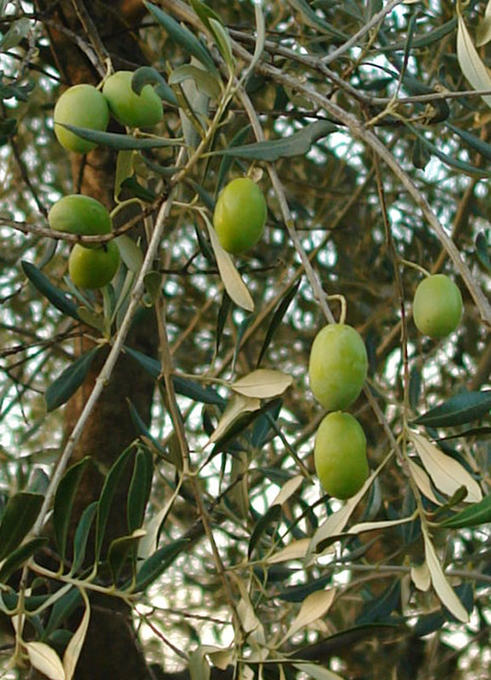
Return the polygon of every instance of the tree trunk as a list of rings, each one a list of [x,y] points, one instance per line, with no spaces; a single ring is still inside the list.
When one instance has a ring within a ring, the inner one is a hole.
[[[134,69],[145,62],[134,33],[144,13],[142,0],[122,0],[115,2],[84,3],[80,0],[65,0],[55,3],[39,1],[35,5],[45,21],[50,40],[53,62],[66,85],[99,82],[102,72],[93,66],[97,62],[103,68],[103,59],[109,55],[114,68]],[[105,472],[137,435],[128,411],[128,399],[132,402],[143,419],[149,421],[154,383],[129,357],[121,356],[88,422],[74,452],[73,463],[88,455],[96,462],[84,476],[75,501],[73,516],[74,523],[84,508],[99,495]],[[75,674],[75,680],[107,680],[111,678],[138,680],[155,677],[147,666],[133,629],[130,609],[115,597],[91,598],[91,618],[89,628]],[[74,191],[92,196],[112,208],[116,154],[106,149],[96,149],[85,156],[71,154]],[[93,364],[90,374],[66,407],[65,431],[68,436],[75,425],[93,387],[107,352],[100,352]],[[126,343],[147,354],[156,354],[157,336],[152,312],[146,310],[135,322]],[[109,521],[107,541],[127,533],[125,500],[128,480],[123,480],[113,503],[116,511]],[[75,352],[79,354],[91,345],[91,341],[84,338],[76,343]],[[77,626],[82,611],[74,615],[73,625]],[[74,42],[73,33],[83,38],[83,44]],[[39,677],[33,672],[30,677]]]

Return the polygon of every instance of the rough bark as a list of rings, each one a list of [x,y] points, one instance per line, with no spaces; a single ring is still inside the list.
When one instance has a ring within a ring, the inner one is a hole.
[[[53,62],[66,85],[100,81],[101,70],[93,65],[109,54],[115,68],[134,68],[145,62],[135,32],[144,13],[142,0],[132,1],[84,3],[80,0],[62,0],[56,4],[40,0],[35,4],[49,34]],[[129,398],[143,419],[149,421],[154,382],[131,359],[121,356],[111,378],[86,426],[74,453],[74,462],[89,454],[96,463],[83,478],[74,507],[74,521],[89,503],[98,497],[105,472],[137,435],[129,414],[128,403]],[[91,599],[92,613],[89,629],[75,675],[76,680],[106,680],[112,678],[135,680],[154,677],[147,666],[134,632],[129,609],[114,597]],[[108,150],[96,149],[85,156],[73,155],[72,164],[74,190],[92,196],[111,208],[116,154]],[[106,354],[100,351],[84,384],[69,402],[66,409],[65,430],[67,434],[71,432],[91,391]],[[152,313],[145,312],[136,320],[127,343],[147,354],[155,354],[157,339]],[[119,535],[127,533],[125,503],[127,479],[122,482],[113,505],[117,510],[110,519],[107,541]],[[83,337],[74,348],[77,354],[87,349],[91,341]],[[74,34],[83,38],[84,46],[74,41]],[[73,626],[77,625],[80,613],[74,615]]]

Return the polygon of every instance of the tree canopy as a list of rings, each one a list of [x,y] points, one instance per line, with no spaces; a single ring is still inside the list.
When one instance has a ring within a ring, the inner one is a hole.
[[[491,346],[490,342],[489,161],[491,2],[374,0],[209,0],[120,0],[112,2],[2,0],[0,4],[2,205],[0,211],[0,359],[4,378],[0,387],[0,586],[2,678],[270,679],[485,678],[489,672]],[[314,458],[316,434],[327,413],[342,410],[357,419],[366,440],[368,471],[358,483],[348,433],[323,437],[349,491],[336,498],[325,492]],[[359,337],[367,363],[356,373],[347,341],[317,366],[342,401],[319,395],[309,370],[312,344],[322,327],[350,325]],[[453,288],[420,304],[425,313],[455,315],[447,329],[427,336],[412,306],[418,284],[437,274],[455,283],[463,304],[446,313]],[[242,204],[234,184],[230,210],[222,212],[241,236],[231,246],[218,228],[215,208],[233,179],[248,177]],[[89,84],[91,101],[71,99],[55,124],[54,108],[63,93]],[[77,199],[50,213],[63,196],[91,196],[95,213]],[[73,252],[81,254],[100,271],[82,272]],[[108,253],[117,271],[103,286]],[[140,97],[147,97],[142,119],[135,116]],[[105,83],[121,71],[130,71],[110,88]],[[79,151],[61,145],[78,139]]]

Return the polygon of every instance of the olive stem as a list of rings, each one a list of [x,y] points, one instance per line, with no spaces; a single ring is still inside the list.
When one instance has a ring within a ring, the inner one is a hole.
[[[339,300],[341,307],[340,315],[338,323],[339,325],[343,325],[345,323],[347,311],[347,305],[345,296],[341,294],[334,294],[330,295],[326,295],[328,300]]]
[[[419,271],[426,277],[430,277],[431,273],[419,264],[406,260],[403,258],[399,258],[400,262],[405,265],[409,267],[413,268]]]
[[[136,203],[140,204],[142,203],[141,199],[137,198],[138,197],[135,197],[128,199],[117,204],[110,213],[111,220],[112,219],[124,208],[131,204]]]

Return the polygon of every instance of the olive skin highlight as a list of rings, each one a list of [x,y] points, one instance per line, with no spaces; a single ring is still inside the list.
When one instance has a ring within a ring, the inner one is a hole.
[[[263,233],[267,214],[266,200],[263,193],[257,184],[247,177],[235,179],[228,183],[219,195],[215,208],[213,218],[213,224],[221,246],[228,252],[232,254],[240,254],[254,246],[260,239]]]
[[[131,87],[133,75],[132,71],[117,71],[106,79],[102,91],[107,101],[112,115],[123,125],[136,128],[154,126],[163,119],[163,108],[162,101],[150,84],[144,85],[139,95]]]
[[[326,410],[334,411],[347,408],[356,400],[360,393],[367,375],[368,361],[365,345],[360,335],[353,327],[346,324],[329,324],[320,330],[316,336],[312,345],[309,360],[309,373],[310,385],[313,395]]]
[[[314,462],[317,475],[326,493],[341,500],[348,499],[357,493],[367,479],[369,470],[366,454],[366,437],[360,424],[352,415],[339,411],[327,415],[321,422],[316,434],[314,450]]]
[[[68,88],[57,100],[54,110],[54,132],[60,144],[67,150],[79,153],[85,153],[96,148],[97,144],[84,139],[65,127],[66,124],[105,132],[109,121],[109,110],[107,102],[102,93],[90,84],[80,84]]]
[[[459,289],[449,277],[443,274],[436,274],[424,278],[417,287],[413,302],[413,317],[416,326],[421,333],[435,339],[440,339],[446,337],[458,327],[461,319],[463,307],[462,297]]]
[[[51,228],[55,230],[73,234],[88,235],[100,235],[110,233],[112,229],[112,221],[109,212],[103,204],[91,197],[80,194],[70,194],[59,199],[51,208],[48,214],[48,222]],[[100,244],[83,244],[88,248],[100,247]]]
[[[77,243],[73,248],[70,254],[68,263],[69,273],[71,279],[75,285],[81,288],[92,289],[101,288],[110,282],[116,273],[119,266],[120,260],[119,250],[116,244],[112,240],[102,247],[95,249],[88,249]]]

